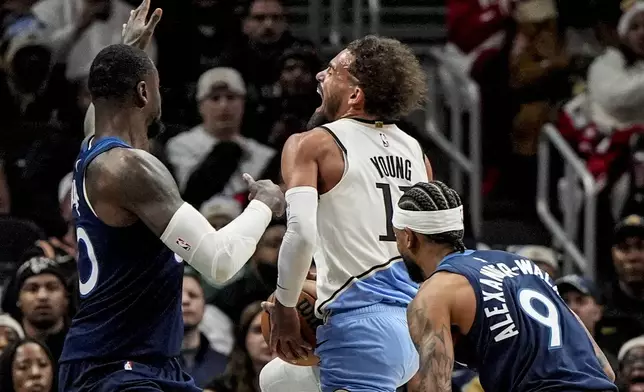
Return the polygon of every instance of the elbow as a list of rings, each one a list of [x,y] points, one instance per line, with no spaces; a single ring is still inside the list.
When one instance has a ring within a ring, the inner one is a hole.
[[[287,233],[289,234],[288,238],[294,238],[297,243],[297,247],[302,254],[310,254],[312,257],[317,240],[316,222],[312,222],[308,224],[301,224],[294,222],[289,222]]]

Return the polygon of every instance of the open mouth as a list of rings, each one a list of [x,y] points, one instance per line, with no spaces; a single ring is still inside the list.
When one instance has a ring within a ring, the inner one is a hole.
[[[638,371],[637,370],[629,379],[629,386],[628,391],[631,392],[644,392],[644,372]]]
[[[321,97],[323,98],[324,94],[323,96],[323,91],[320,85],[318,85],[317,88],[317,92],[320,96]]]

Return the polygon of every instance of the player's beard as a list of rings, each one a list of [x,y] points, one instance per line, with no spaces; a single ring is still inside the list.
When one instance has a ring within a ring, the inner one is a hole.
[[[420,267],[414,262],[410,259],[404,256],[402,256],[405,265],[412,280],[417,283],[421,283],[425,281],[424,273]]]
[[[315,128],[331,122],[335,121],[341,105],[341,99],[336,97],[332,93],[327,93],[324,98],[322,106],[315,111],[307,124],[307,130],[311,130]]]
[[[321,108],[320,110],[316,110],[308,121],[306,129],[309,130],[319,127],[330,122],[331,122]]]

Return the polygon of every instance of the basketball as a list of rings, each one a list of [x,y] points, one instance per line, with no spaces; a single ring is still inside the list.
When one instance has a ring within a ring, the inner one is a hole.
[[[316,317],[314,311],[316,298],[316,290],[315,281],[311,280],[305,282],[297,304],[296,309],[299,315],[301,335],[304,341],[308,342],[314,349],[316,345],[316,328],[322,324],[322,320]],[[263,336],[267,343],[269,343],[270,330],[271,326],[269,313],[263,310],[262,315],[261,324]],[[295,365],[304,366],[311,366],[319,364],[319,359],[316,355],[312,354],[308,357],[303,359],[299,359],[294,362],[289,361],[284,358],[280,357],[284,360]],[[274,292],[267,301],[273,303],[275,302]]]

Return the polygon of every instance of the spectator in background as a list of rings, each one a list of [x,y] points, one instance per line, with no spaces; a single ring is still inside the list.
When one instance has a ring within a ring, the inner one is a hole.
[[[3,44],[0,48],[3,69],[0,73],[0,103],[3,123],[0,129],[0,166],[4,172],[0,177],[4,177],[9,191],[7,207],[12,215],[35,221],[50,235],[61,234],[65,229],[59,215],[55,194],[60,178],[68,172],[77,153],[80,140],[70,133],[66,122],[72,104],[67,98],[68,87],[63,75],[63,69],[53,63],[52,54],[46,34],[40,22],[30,15],[24,15],[14,20],[5,32]]]
[[[320,104],[321,100],[316,88],[317,84],[316,75],[321,68],[321,62],[313,50],[306,48],[287,49],[280,59],[279,64],[279,79],[275,87],[278,93],[269,110],[271,118],[268,122],[272,124],[271,130],[262,138],[257,139],[266,142],[276,149],[281,150],[290,135],[304,131],[311,115]]]
[[[615,354],[621,345],[628,339],[644,334],[644,217],[633,215],[627,217],[617,224],[615,231],[612,250],[613,262],[617,275],[616,281],[607,284],[604,291],[605,305],[604,315],[600,323],[599,334],[597,343]]]
[[[500,177],[500,170],[506,166],[505,161],[510,151],[510,136],[514,107],[510,96],[509,81],[509,48],[514,36],[515,24],[512,16],[515,0],[447,0],[447,37],[446,54],[451,57],[454,63],[460,66],[466,75],[470,75],[480,88],[481,104],[481,116],[483,163],[485,167],[486,190],[491,190]]]
[[[10,345],[24,338],[24,332],[20,324],[9,315],[7,314],[0,314],[0,356],[5,348]]]
[[[227,314],[234,323],[239,322],[242,309],[253,301],[264,301],[275,291],[277,282],[277,263],[279,251],[283,237],[286,231],[286,227],[280,223],[268,227],[258,243],[255,253],[237,276],[230,281],[216,293],[210,302]]]
[[[33,13],[45,24],[49,32],[56,55],[57,61],[66,64],[66,76],[68,80],[75,81],[87,77],[92,61],[99,52],[107,46],[121,42],[123,24],[130,18],[130,13],[134,8],[122,0],[41,0],[32,7]],[[148,52],[151,58],[155,59],[156,50],[154,44],[149,47]]]
[[[641,109],[644,103],[644,2],[636,1],[620,18],[617,30],[621,41],[618,47],[608,47],[602,55],[596,58],[589,70],[588,77],[588,88],[593,120],[605,129],[623,128],[629,125],[644,124],[644,113]]]
[[[235,345],[227,368],[224,374],[214,380],[205,388],[204,392],[260,392],[258,384],[259,375],[262,368],[275,357],[266,343],[261,331],[261,302],[257,301],[250,304],[243,309],[238,326],[235,339]]]
[[[57,372],[56,367],[56,361],[46,346],[38,340],[28,338],[14,343],[7,348],[0,358],[0,390],[3,392],[51,392],[57,390],[56,379]]]
[[[520,106],[519,113],[515,116],[512,136],[513,152],[521,156],[535,157],[541,128],[553,115],[559,101],[571,96],[567,81],[570,58],[566,52],[563,40],[558,31],[557,11],[553,0],[531,0],[518,3],[514,17],[518,25],[510,61],[510,84]],[[518,173],[514,178],[520,178]]]
[[[8,292],[3,301],[3,309],[20,321],[26,336],[42,340],[52,352],[54,358],[58,359],[62,350],[65,337],[69,326],[70,312],[70,297],[67,285],[67,278],[58,264],[53,260],[40,256],[35,256],[24,262],[18,269],[13,284],[9,286],[14,293]]]
[[[199,275],[191,272],[188,268],[183,278],[182,308],[184,327],[184,335],[181,350],[181,361],[182,369],[193,377],[197,386],[203,388],[207,382],[223,373],[228,360],[226,356],[212,349],[210,343],[205,335],[199,331],[199,326],[204,316],[205,304],[204,293]]]
[[[553,281],[558,278],[560,272],[558,258],[556,252],[552,249],[544,246],[536,245],[526,245],[517,248],[513,247],[508,248],[508,251],[515,253],[532,261],[543,271],[547,272]]]
[[[279,79],[279,59],[286,50],[290,48],[305,47],[312,48],[312,43],[296,38],[289,31],[284,9],[281,0],[251,0],[242,21],[243,31],[249,41],[243,49],[241,55],[241,63],[233,65],[239,69],[247,82],[252,88],[252,97],[262,101],[275,97],[274,84]]]
[[[198,113],[192,106],[196,82],[200,75],[211,68],[229,66],[235,67],[242,62],[238,59],[246,41],[241,29],[240,17],[235,12],[238,1],[220,0],[189,0],[185,1],[159,0],[158,6],[173,18],[164,19],[154,32],[159,46],[159,61],[158,68],[163,80],[164,91],[163,98],[163,113],[164,121],[169,124],[182,124],[192,127],[198,119]],[[177,46],[177,42],[185,42],[190,44]]]
[[[75,227],[73,220],[71,201],[71,197],[73,174],[71,171],[60,181],[58,189],[58,197],[60,210],[60,214],[67,228],[67,230],[64,235],[59,238],[54,237],[49,239],[51,245],[68,257],[74,259],[76,258],[77,246]],[[61,260],[56,260],[60,262],[61,264]]]
[[[177,182],[185,200],[197,208],[205,201],[216,195],[234,197],[240,202],[246,202],[247,187],[242,178],[242,173],[248,173],[255,178],[276,178],[279,171],[279,157],[274,150],[242,135],[242,127],[246,90],[243,79],[238,72],[230,68],[214,68],[203,74],[199,79],[196,98],[198,102],[203,123],[169,140],[167,144],[167,156],[176,176]]]
[[[216,196],[205,202],[201,207],[200,212],[216,230],[219,230],[225,226],[241,214],[242,210],[240,203],[234,199],[227,197]]]
[[[644,391],[644,336],[639,336],[624,343],[620,349],[618,354],[619,366],[618,381],[621,386],[620,390],[624,392],[640,392]]]
[[[559,293],[570,308],[576,314],[593,337],[596,337],[598,333],[598,323],[602,317],[603,309],[601,302],[600,294],[593,282],[578,275],[567,275],[555,281]],[[618,369],[618,363],[616,355],[602,348],[613,369]]]
[[[601,319],[602,309],[599,303],[599,294],[592,282],[578,275],[567,275],[555,281],[559,293],[567,304],[582,321],[590,333],[595,336],[597,322]]]

